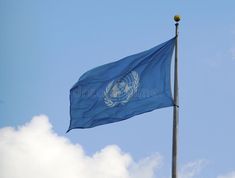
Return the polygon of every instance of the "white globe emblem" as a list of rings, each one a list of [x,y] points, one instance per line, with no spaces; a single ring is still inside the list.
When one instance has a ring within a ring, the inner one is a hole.
[[[107,86],[104,92],[104,101],[107,106],[112,107],[113,107],[119,104],[124,104],[128,102],[137,91],[139,84],[139,76],[137,72],[136,71],[132,71],[132,72],[120,80],[118,81],[111,81]]]

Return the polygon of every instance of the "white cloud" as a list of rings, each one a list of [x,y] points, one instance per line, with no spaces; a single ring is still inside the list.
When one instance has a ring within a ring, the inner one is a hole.
[[[131,170],[130,172],[131,178],[145,178],[154,177],[154,175],[156,168],[159,168],[162,164],[162,157],[158,154],[146,157],[146,158],[137,163],[132,164]]]
[[[196,177],[200,172],[201,174],[201,170],[208,164],[208,161],[202,159],[200,160],[199,160],[185,164],[181,169],[179,173],[179,178],[192,178]]]
[[[162,165],[162,159],[161,155],[157,154],[147,157],[136,163],[129,154],[122,152],[118,146],[114,145],[110,145],[97,152],[91,156],[86,155],[82,147],[78,144],[73,144],[66,138],[58,135],[52,130],[52,126],[49,122],[47,116],[36,116],[28,123],[16,129],[11,127],[7,127],[0,129],[0,178],[155,178],[157,169]],[[199,160],[183,165],[179,171],[179,178],[193,178],[198,177],[202,170],[209,162],[205,160]],[[226,175],[219,176],[216,178],[235,178],[235,172],[232,172]]]
[[[52,130],[52,126],[49,122],[47,116],[36,116],[29,123],[16,129],[9,127],[0,129],[0,177],[3,178],[144,178],[153,178],[156,168],[158,168],[161,163],[161,156],[157,154],[146,158],[138,162],[134,162],[130,155],[122,152],[118,146],[112,145],[106,147],[92,156],[87,156],[79,144],[73,144],[66,138],[58,135]]]
[[[230,173],[229,173],[225,175],[218,176],[217,178],[235,178],[235,171]]]
[[[235,48],[233,48],[229,51],[231,51],[232,58],[235,59]]]

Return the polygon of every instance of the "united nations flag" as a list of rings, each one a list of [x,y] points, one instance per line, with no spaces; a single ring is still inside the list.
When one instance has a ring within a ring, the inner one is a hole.
[[[71,116],[70,125],[68,131],[75,128],[89,128],[110,123],[121,121],[142,113],[148,112],[160,108],[172,106],[173,102],[170,85],[170,80],[171,60],[175,43],[175,38],[174,38],[153,48],[124,58],[118,61],[100,66],[89,71],[82,75],[76,84],[70,89],[70,118]]]

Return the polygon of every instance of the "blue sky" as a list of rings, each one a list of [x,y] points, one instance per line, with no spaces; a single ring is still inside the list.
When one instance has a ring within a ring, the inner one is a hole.
[[[150,48],[173,37],[175,28],[173,18],[176,13],[181,15],[179,43],[179,79],[180,95],[179,160],[180,166],[195,160],[206,160],[207,164],[200,174],[203,177],[214,177],[235,171],[234,115],[235,85],[234,79],[235,73],[235,24],[234,1],[174,1],[98,1],[80,1],[70,0],[66,1],[44,0],[39,1],[21,0],[0,0],[0,95],[0,127],[3,128],[8,126],[15,127],[30,121],[34,115],[46,114],[56,133],[82,146],[89,156],[107,145],[114,144],[119,146],[123,151],[131,154],[134,159],[138,160],[150,154],[157,152],[164,156],[164,165],[161,171],[162,176],[170,176],[171,154],[172,108],[162,109],[134,117],[126,121],[85,130],[74,130],[65,135],[69,123],[69,90],[72,86],[84,72],[92,68]]]

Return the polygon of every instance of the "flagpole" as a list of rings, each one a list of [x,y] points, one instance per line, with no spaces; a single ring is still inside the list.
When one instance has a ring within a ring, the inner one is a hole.
[[[175,17],[174,15],[175,25],[175,33],[176,37],[175,48],[175,56],[174,75],[174,99],[173,118],[173,127],[172,146],[172,178],[177,178],[177,160],[178,154],[177,156],[178,148],[178,131],[179,113],[179,105],[178,86],[178,29],[180,18],[180,16],[176,15]]]

